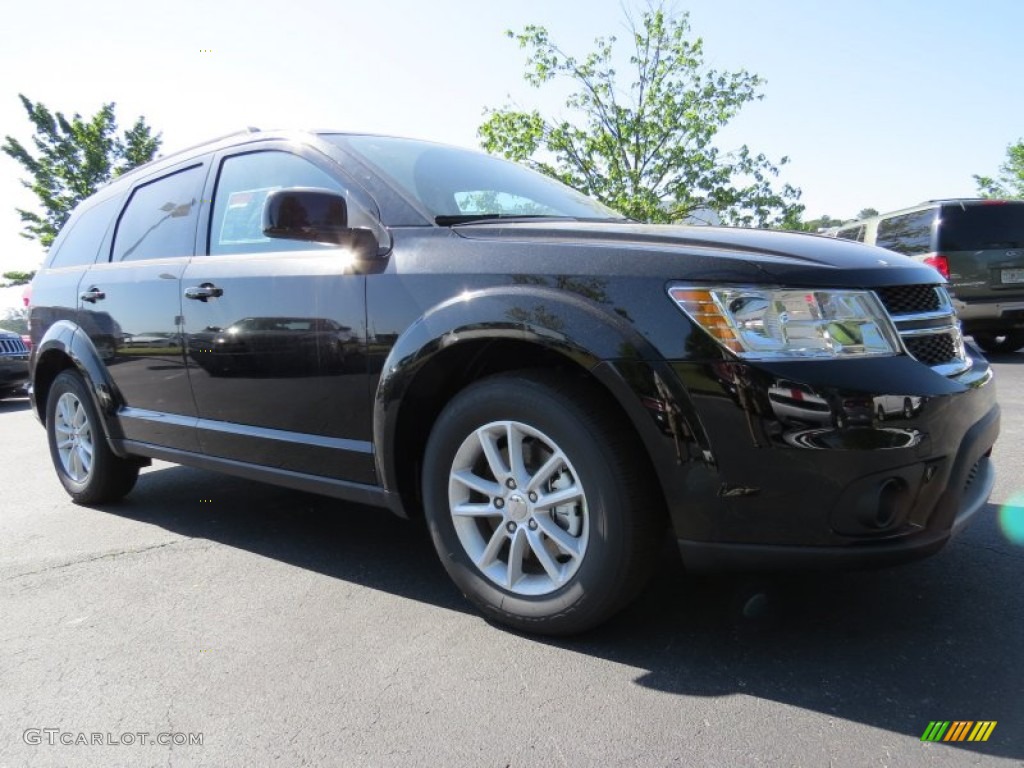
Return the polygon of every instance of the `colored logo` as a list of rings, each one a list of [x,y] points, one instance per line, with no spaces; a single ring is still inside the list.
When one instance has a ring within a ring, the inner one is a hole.
[[[938,742],[936,741],[957,742],[969,741],[974,742],[982,742],[988,740],[998,721],[931,721],[921,737],[921,741]]]

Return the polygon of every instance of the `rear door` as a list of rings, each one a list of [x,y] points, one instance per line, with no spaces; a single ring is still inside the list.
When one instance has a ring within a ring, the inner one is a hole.
[[[79,206],[53,243],[46,261],[33,282],[30,309],[30,330],[34,349],[38,348],[44,334],[57,322],[68,321],[77,327],[82,325],[78,286],[89,269],[98,259],[108,261],[111,230],[123,203],[123,195],[115,193],[100,196]]]
[[[1024,300],[1024,202],[987,201],[944,205],[938,229],[938,248],[949,259],[951,288],[958,299],[967,302],[982,300]]]
[[[142,180],[134,186],[98,261],[90,267],[79,284],[79,321],[105,363],[123,404],[118,414],[125,438],[190,451],[199,449],[194,429],[196,411],[185,366],[182,337],[180,278],[194,251],[201,194],[210,162],[201,157],[156,178]]]
[[[257,150],[243,147],[219,154],[206,197],[213,199],[208,220],[204,220],[205,247],[186,269],[182,285],[189,374],[200,420],[198,424],[202,449],[209,455],[259,465],[365,483],[376,482],[371,445],[365,347],[365,276],[354,273],[342,250],[334,246],[265,238],[262,233],[263,202],[271,190],[289,187],[314,187],[349,194],[329,160],[314,151],[290,144],[262,142]]]

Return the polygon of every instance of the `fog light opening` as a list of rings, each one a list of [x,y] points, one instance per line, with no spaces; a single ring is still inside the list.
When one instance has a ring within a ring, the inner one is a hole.
[[[882,483],[879,489],[875,514],[875,518],[873,522],[874,527],[878,529],[885,529],[891,527],[900,517],[906,496],[907,487],[905,482],[899,478],[889,478]]]

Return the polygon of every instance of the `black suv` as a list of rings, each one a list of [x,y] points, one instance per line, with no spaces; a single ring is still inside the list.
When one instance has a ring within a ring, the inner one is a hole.
[[[0,328],[0,399],[16,395],[24,395],[29,382],[29,350],[19,334]]]
[[[933,553],[985,503],[994,480],[990,456],[1000,422],[990,367],[963,340],[947,291],[933,268],[880,249],[823,237],[760,231],[640,225],[531,170],[474,152],[417,141],[367,135],[246,132],[170,156],[126,174],[78,206],[32,284],[33,396],[60,480],[77,503],[106,503],[130,492],[141,466],[156,457],[425,517],[440,557],[459,588],[488,616],[525,630],[564,634],[596,625],[630,600],[645,583],[664,533],[672,528],[688,568],[802,568],[894,563]]]

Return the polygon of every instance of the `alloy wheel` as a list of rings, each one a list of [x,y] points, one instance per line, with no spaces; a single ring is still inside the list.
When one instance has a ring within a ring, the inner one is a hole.
[[[465,438],[455,455],[449,477],[449,507],[458,539],[472,562],[493,584],[520,596],[542,596],[556,591],[569,581],[581,565],[586,553],[591,526],[586,495],[579,476],[563,451],[546,433],[519,421],[498,421],[481,426]]]
[[[92,427],[85,409],[78,397],[71,392],[64,392],[56,403],[54,428],[57,449],[64,472],[77,483],[83,483],[87,481],[92,470],[94,448]]]

